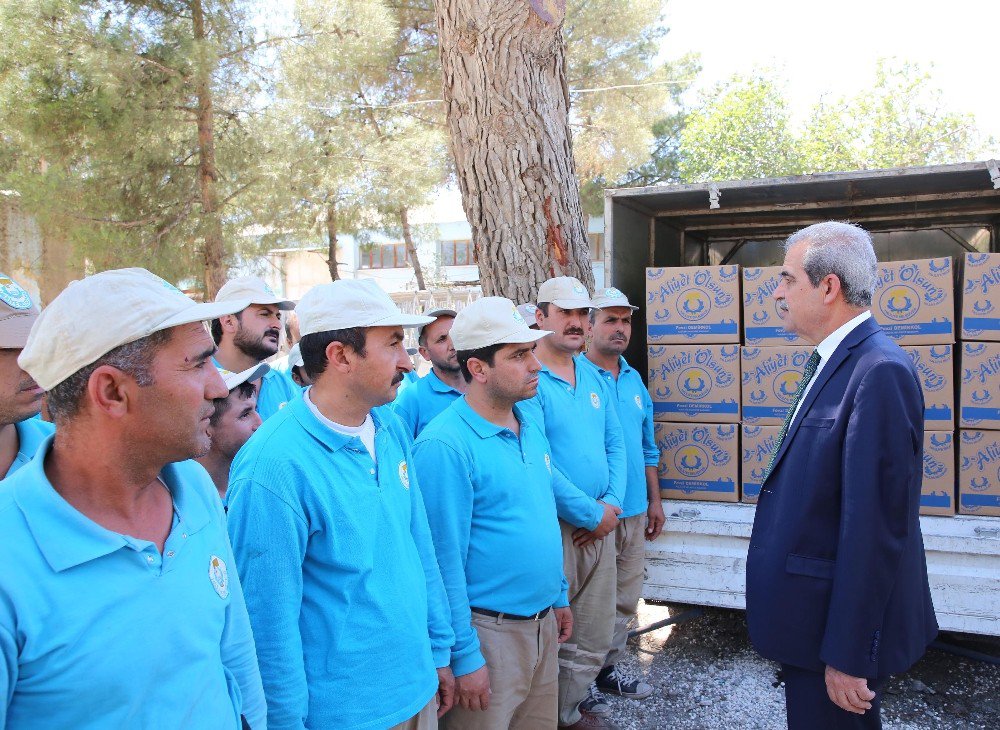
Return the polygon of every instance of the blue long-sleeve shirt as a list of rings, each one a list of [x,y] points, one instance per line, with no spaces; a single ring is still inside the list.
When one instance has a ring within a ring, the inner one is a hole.
[[[43,466],[53,438],[46,439],[34,459],[3,483],[0,496],[0,727],[8,730],[66,728],[80,729],[177,727],[208,730],[239,730],[242,713],[254,730],[266,728],[266,709],[250,626],[217,492],[205,469],[191,461],[168,464],[160,474],[173,499],[174,519],[161,553],[154,543],[107,530],[75,509],[49,483]]]
[[[456,638],[450,661],[455,676],[471,673],[485,664],[477,634],[471,623],[471,607],[528,616],[550,607],[569,606],[563,568],[562,546],[553,493],[550,448],[544,433],[515,406],[514,413],[520,423],[520,436],[481,417],[461,396],[420,433],[413,450],[415,470],[424,475],[424,495],[440,568],[451,607],[452,624]]]
[[[229,528],[256,641],[267,703],[269,728],[386,728],[416,715],[434,696],[438,683],[435,667],[447,667],[454,636],[419,485],[411,465],[410,438],[399,418],[384,406],[371,411],[376,428],[374,461],[359,438],[338,433],[316,419],[304,398],[297,398],[262,425],[238,454],[233,463],[228,494]]]
[[[622,506],[621,519],[645,513],[648,507],[648,493],[644,468],[658,466],[659,454],[654,435],[653,404],[647,388],[639,373],[630,366],[624,358],[619,356],[619,375],[617,379],[608,371],[601,368],[585,357],[581,360],[596,370],[606,382],[609,389],[616,397],[617,413],[623,433],[626,456],[626,490]]]
[[[6,475],[0,474],[0,481],[11,476],[30,461],[46,438],[55,432],[54,425],[39,418],[33,417],[16,423],[15,427],[18,438],[18,451],[13,461],[7,471]]]
[[[626,489],[626,458],[622,429],[616,412],[614,396],[596,369],[579,361],[586,358],[581,355],[574,358],[576,382],[574,387],[544,366],[539,374],[538,392],[533,399],[524,402],[524,412],[542,424],[552,449],[553,465],[555,469],[555,496],[559,518],[575,526],[595,529],[604,511],[597,501],[621,508]]]
[[[400,388],[395,399],[392,403],[392,407],[396,413],[405,422],[414,438],[425,428],[427,424],[454,402],[462,393],[442,381],[432,369],[427,375],[417,380],[405,389]]]

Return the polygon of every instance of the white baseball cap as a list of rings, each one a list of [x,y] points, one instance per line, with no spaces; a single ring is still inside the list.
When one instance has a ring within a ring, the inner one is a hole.
[[[432,322],[443,316],[449,316],[453,318],[457,316],[457,311],[449,308],[432,308],[426,309],[423,313],[424,316],[432,318]],[[428,325],[423,325],[418,328],[421,330]]]
[[[535,317],[535,313],[537,310],[537,306],[532,303],[525,303],[523,304],[517,305],[517,310],[530,326],[534,325],[536,322]]]
[[[260,379],[270,370],[270,366],[266,363],[260,363],[252,367],[243,371],[235,373],[217,365],[217,370],[222,377],[226,386],[230,391],[243,383]]]
[[[552,303],[563,309],[569,310],[594,307],[585,286],[577,279],[573,277],[564,276],[550,279],[542,283],[538,290],[537,303]]]
[[[607,287],[609,288],[598,289],[592,301],[594,308],[601,309],[615,307],[625,307],[634,311],[638,310],[638,307],[631,305],[625,295],[621,291],[614,287]]]
[[[11,278],[0,272],[0,349],[20,349],[24,347],[27,341],[30,330],[39,315],[39,311],[27,291]]]
[[[18,363],[43,389],[48,390],[117,347],[179,325],[213,319],[242,310],[240,302],[196,303],[171,284],[144,269],[130,268],[105,271],[73,282],[46,307],[34,324]]]
[[[542,330],[531,330],[511,300],[500,297],[482,297],[462,309],[457,315],[450,333],[456,351],[469,351],[500,344],[514,344],[534,342],[552,333]]]
[[[215,302],[232,301],[245,303],[239,311],[252,304],[271,305],[276,305],[279,310],[286,311],[295,309],[295,302],[277,297],[271,287],[258,277],[248,276],[230,280],[220,288],[215,298]]]
[[[304,367],[304,362],[299,343],[297,343],[288,351],[287,361],[289,370],[294,367]]]
[[[409,327],[419,327],[435,320],[430,316],[404,314],[384,290],[380,288],[375,281],[367,280],[339,280],[331,283],[318,285],[309,290],[300,300],[296,309],[299,321],[301,335],[358,327],[396,326]]]

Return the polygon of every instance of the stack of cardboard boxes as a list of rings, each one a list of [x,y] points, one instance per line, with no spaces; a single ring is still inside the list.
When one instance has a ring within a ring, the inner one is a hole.
[[[655,437],[661,453],[659,476],[662,493],[669,498],[736,502],[739,498],[739,447],[737,430],[740,417],[740,315],[739,270],[737,266],[706,267],[650,268],[646,272],[649,390],[654,403]]]
[[[1000,254],[969,253],[965,255],[962,290],[963,294],[962,311],[960,383],[959,459],[958,482],[960,514],[1000,516]]]

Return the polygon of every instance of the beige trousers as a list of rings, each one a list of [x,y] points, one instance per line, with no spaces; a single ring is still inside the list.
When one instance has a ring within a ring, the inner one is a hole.
[[[389,728],[389,730],[434,730],[438,729],[437,709],[438,708],[436,695],[418,714],[403,722]]]
[[[569,584],[569,598],[574,620],[573,636],[559,647],[559,724],[565,727],[580,720],[579,703],[586,697],[589,685],[595,680],[610,650],[614,629],[616,606],[616,560],[614,544],[610,535],[581,549],[573,545],[572,534],[576,528],[560,520],[564,555],[564,572]]]
[[[468,711],[456,705],[441,720],[441,727],[452,730],[548,730],[556,727],[558,698],[558,629],[554,614],[551,610],[541,621],[505,621],[497,624],[497,619],[472,613],[472,623],[477,632],[489,675],[491,692],[489,706],[486,711]]]
[[[646,513],[637,515],[620,520],[614,534],[616,553],[617,580],[616,585],[616,614],[613,638],[611,648],[604,663],[605,667],[614,665],[625,650],[630,625],[635,618],[644,580],[644,564]]]

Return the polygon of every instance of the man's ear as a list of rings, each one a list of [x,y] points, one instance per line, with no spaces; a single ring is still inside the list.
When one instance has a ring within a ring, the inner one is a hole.
[[[467,367],[474,380],[481,383],[487,382],[488,376],[488,367],[483,361],[476,358],[470,358],[467,362]]]
[[[117,368],[107,365],[102,365],[94,370],[87,383],[86,395],[87,405],[112,418],[120,418],[126,415],[139,386],[134,379]]]
[[[219,318],[220,323],[223,333],[233,334],[239,330],[240,323],[235,314],[230,314],[228,315],[224,315]]]
[[[824,288],[824,298],[823,300],[825,304],[831,304],[837,300],[841,293],[842,289],[840,280],[838,276],[834,274],[829,274],[821,281],[820,286]]]
[[[351,371],[356,363],[357,355],[353,350],[338,341],[333,341],[326,348],[325,353],[327,360],[327,369],[333,369],[339,372],[347,373]]]

